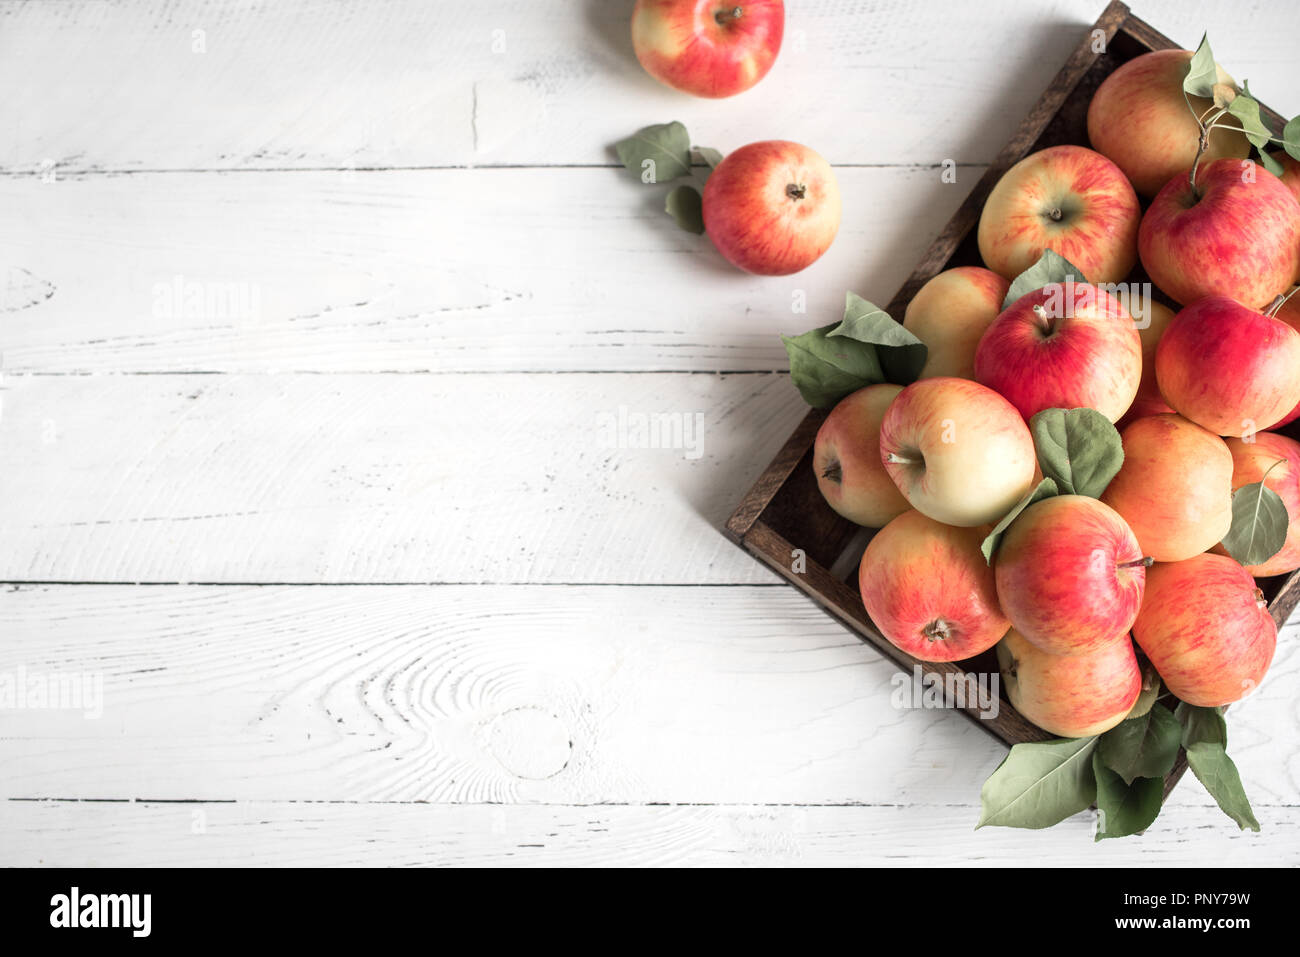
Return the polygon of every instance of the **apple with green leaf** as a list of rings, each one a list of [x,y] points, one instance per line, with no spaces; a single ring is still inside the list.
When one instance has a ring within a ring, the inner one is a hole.
[[[700,97],[719,98],[732,96],[752,87],[767,74],[776,59],[784,34],[784,0],[742,0],[733,3],[720,0],[638,0],[632,14],[631,33],[636,56],[649,74],[668,86]]]
[[[702,212],[705,230],[723,257],[745,271],[761,275],[786,275],[798,272],[817,260],[830,246],[840,226],[841,202],[837,181],[830,165],[816,151],[797,143],[775,140],[752,143],[727,155],[710,174],[703,191]]]
[[[1230,438],[1225,440],[1233,461],[1232,488],[1236,490],[1261,482],[1280,497],[1288,518],[1285,540],[1280,550],[1260,563],[1245,566],[1252,576],[1259,577],[1286,574],[1300,569],[1300,441],[1272,432],[1261,432],[1246,439]],[[1227,553],[1222,545],[1215,545],[1214,552],[1222,554]]]

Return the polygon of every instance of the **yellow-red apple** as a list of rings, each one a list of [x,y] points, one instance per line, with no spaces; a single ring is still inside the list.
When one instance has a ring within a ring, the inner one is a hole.
[[[979,267],[962,266],[940,272],[921,287],[907,305],[902,325],[928,346],[927,358],[919,378],[950,376],[974,379],[974,360],[976,348],[983,333],[1001,311],[1010,282],[993,271]]]
[[[992,570],[981,553],[981,543],[988,529],[952,527],[933,520],[914,510],[909,510],[896,517],[870,540],[859,568],[859,585],[865,609],[884,637],[915,658],[927,661],[952,661],[972,657],[992,647],[1010,626],[998,605]]]
[[[1141,210],[1135,191],[1117,166],[1101,154],[1079,146],[1064,145],[1044,149],[1021,160],[1001,177],[988,197],[979,221],[977,237],[981,257],[989,268],[1011,280],[1034,264],[1046,249],[1053,249],[1084,273],[1075,279],[1114,284],[1125,279],[1137,260],[1137,239]]]
[[[1015,629],[1027,640],[1051,655],[1089,655],[1126,637],[1141,605],[1146,568],[1152,561],[1140,551],[1138,540],[1120,515],[1097,499],[1079,495],[1063,495],[1047,498],[1030,505],[1009,526],[996,553],[995,570],[999,603]]]
[[[1141,691],[1142,676],[1132,642],[1127,635],[1091,653],[1068,656],[1052,655],[1035,646],[1012,628],[997,645],[997,657],[1008,698],[1017,711],[1034,724],[1050,733],[1067,738],[1086,737],[1103,733],[1123,721],[1133,707]]]
[[[1264,308],[1280,290],[1291,286],[1300,271],[1300,200],[1275,176],[1253,162],[1225,159],[1199,165],[1194,188],[1185,176],[1174,177],[1160,190],[1142,219],[1139,234],[1140,260],[1156,286],[1184,306],[1204,298],[1226,296],[1253,308]]]
[[[1114,423],[1128,410],[1138,390],[1142,372],[1142,342],[1128,312],[1118,300],[1103,289],[1085,282],[1053,284],[1025,295],[1006,309],[989,327],[978,345],[975,362],[976,380],[1005,396],[1027,420],[1046,408],[1094,408]]]
[[[709,176],[703,192],[702,211],[706,232],[724,257],[743,270],[762,275],[787,275],[805,268],[821,256],[833,242],[841,220],[841,199],[835,175],[825,159],[808,147],[788,141],[760,141],[729,153]]]
[[[952,377],[922,379],[906,387],[888,408],[881,426],[880,455],[891,477],[912,506],[934,520],[957,526],[974,526],[998,522],[1033,487],[1037,465],[1032,436],[1017,410],[1001,395],[973,381]]]
[[[1286,300],[1276,314],[1276,318],[1285,322],[1293,329],[1300,333],[1300,292]],[[1272,428],[1280,428],[1300,418],[1300,403],[1293,410]],[[1297,177],[1297,188],[1300,188],[1300,177]],[[1300,170],[1300,164],[1297,164],[1297,169]]]
[[[884,467],[879,450],[881,422],[889,405],[902,390],[899,385],[877,384],[858,390],[840,401],[819,428],[814,445],[813,464],[819,487],[828,504],[840,515],[858,524],[878,529],[910,507]]]
[[[728,97],[747,90],[765,76],[773,64],[781,46],[784,24],[784,0],[745,0],[726,2],[719,0],[638,0],[633,12],[631,30],[635,53],[647,72],[666,85],[697,96],[715,98]]]
[[[1125,462],[1100,498],[1123,517],[1135,535],[1142,553],[1160,562],[1177,562],[1208,550],[1224,538],[1231,526],[1232,456],[1221,437],[1173,413],[1140,418],[1127,426],[1121,434]]]
[[[1283,151],[1278,151],[1271,154],[1283,167],[1283,171],[1279,178],[1284,185],[1300,200],[1300,162]]]
[[[1240,436],[1274,426],[1300,404],[1300,333],[1285,323],[1225,296],[1199,300],[1180,310],[1161,338],[1156,355],[1156,377],[1163,399],[1182,416],[1218,434]]]
[[[1088,135],[1093,148],[1110,158],[1123,171],[1140,195],[1153,198],[1174,176],[1186,175],[1197,153],[1200,128],[1192,111],[1201,116],[1214,105],[1209,99],[1184,96],[1183,85],[1193,53],[1185,50],[1164,50],[1140,55],[1117,68],[1099,87],[1090,102],[1087,118]],[[1221,128],[1211,130],[1205,160],[1248,157],[1251,145],[1239,129]],[[1234,85],[1231,77],[1219,68],[1219,83]],[[1235,125],[1237,121],[1226,116],[1219,122]]]
[[[1246,567],[1252,576],[1261,577],[1290,573],[1300,568],[1300,443],[1288,437],[1271,432],[1261,432],[1251,437],[1252,441],[1233,438],[1225,440],[1233,459],[1234,467],[1232,485],[1234,489],[1261,481],[1279,495],[1287,510],[1289,521],[1287,539],[1281,550],[1261,564]],[[1227,554],[1221,545],[1214,548],[1215,553]]]
[[[1217,707],[1239,700],[1254,689],[1263,678],[1274,656],[1277,628],[1250,572],[1229,557],[1205,553],[1177,563],[1155,565],[1148,570],[1145,600],[1134,626],[1134,637],[1169,689],[1179,699],[1197,707]]]

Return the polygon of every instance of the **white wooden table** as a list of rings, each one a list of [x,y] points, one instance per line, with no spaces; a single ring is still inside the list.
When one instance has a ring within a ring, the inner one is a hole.
[[[847,288],[886,301],[1102,7],[1102,0],[942,3],[791,1],[786,48],[766,81],[732,101],[697,101],[656,86],[634,61],[627,32],[630,0],[370,3],[0,2],[0,455],[0,674],[102,682],[102,716],[44,706],[0,710],[0,864],[585,864],[1300,863],[1300,630],[1285,630],[1269,683],[1231,714],[1232,746],[1264,832],[1239,834],[1190,775],[1147,836],[1093,846],[1089,814],[1047,832],[975,831],[980,785],[1005,750],[957,714],[892,709],[890,664],[724,539],[719,525],[802,414],[777,334],[831,321]],[[727,268],[706,241],[675,230],[651,191],[617,168],[608,145],[643,124],[682,119],[697,143],[727,150],[767,136],[806,141],[835,163],[845,199],[844,228],[828,256],[795,278],[752,279]],[[1300,10],[1287,0],[1253,5],[1151,0],[1136,11],[1187,45],[1208,27],[1221,61],[1287,115],[1300,110],[1293,55]],[[618,412],[703,414],[701,452],[610,447],[598,425]],[[944,159],[958,162],[958,187],[939,181]],[[797,289],[807,294],[808,314],[790,312]]]

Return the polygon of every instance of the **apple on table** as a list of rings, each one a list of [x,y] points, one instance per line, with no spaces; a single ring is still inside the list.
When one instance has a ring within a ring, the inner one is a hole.
[[[779,52],[784,32],[784,0],[744,0],[735,3],[718,0],[638,0],[633,12],[631,30],[635,54],[648,73],[666,85],[700,97],[719,98],[732,96],[751,88],[769,72]]]

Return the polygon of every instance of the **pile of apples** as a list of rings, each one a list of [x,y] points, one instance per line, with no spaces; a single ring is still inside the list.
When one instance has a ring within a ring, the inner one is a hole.
[[[1128,717],[1143,690],[1143,656],[1172,695],[1192,706],[1217,707],[1239,700],[1260,684],[1274,656],[1278,632],[1254,579],[1300,569],[1300,443],[1274,430],[1300,417],[1300,297],[1284,299],[1300,279],[1300,164],[1283,155],[1281,178],[1248,158],[1252,145],[1241,128],[1200,122],[1237,88],[1220,68],[1213,99],[1184,95],[1193,53],[1176,50],[1145,54],[1121,66],[1097,89],[1088,113],[1089,148],[1059,145],[1027,156],[999,180],[983,208],[977,235],[983,265],[938,273],[911,300],[901,325],[929,347],[923,370],[911,385],[871,384],[838,401],[816,436],[813,463],[824,498],[840,515],[877,531],[860,562],[859,585],[866,610],[885,638],[919,660],[952,662],[996,648],[1008,696],[1018,711],[1045,731],[1070,739],[1102,734]],[[1221,545],[1234,523],[1234,491],[1261,482],[1279,496],[1288,516],[1285,544],[1258,564],[1244,566]],[[1177,311],[1152,300],[1134,317],[1114,288],[1148,278]],[[1104,468],[1108,423],[1117,423],[1123,452]],[[1053,253],[1074,270],[1063,279],[1043,265]],[[1052,488],[1044,488],[1045,443],[1054,450]]]

